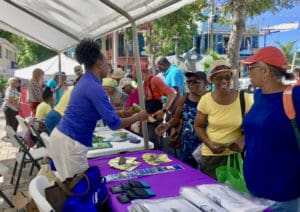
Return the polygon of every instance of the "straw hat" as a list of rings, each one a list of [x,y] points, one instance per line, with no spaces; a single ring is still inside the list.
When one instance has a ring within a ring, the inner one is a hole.
[[[114,69],[112,74],[111,77],[116,79],[120,79],[124,77],[125,76],[125,72],[120,68],[115,68],[117,69]]]
[[[131,85],[132,82],[130,78],[122,78],[119,83],[119,86],[121,89],[127,85]]]
[[[210,66],[210,71],[207,76],[207,81],[211,83],[212,82],[211,79],[213,76],[214,75],[218,73],[228,71],[232,73],[233,76],[235,73],[231,68],[229,63],[227,61],[223,60],[216,60],[215,62],[214,60]]]

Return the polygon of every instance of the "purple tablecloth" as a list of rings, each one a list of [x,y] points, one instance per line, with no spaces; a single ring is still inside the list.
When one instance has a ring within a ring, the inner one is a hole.
[[[180,187],[187,186],[193,186],[203,184],[210,184],[217,183],[215,180],[209,177],[197,170],[189,166],[175,158],[171,156],[168,157],[173,161],[161,164],[161,166],[174,165],[181,165],[184,169],[182,170],[174,171],[136,178],[137,180],[141,180],[146,181],[150,185],[152,190],[156,193],[156,196],[152,198],[154,199],[179,196]],[[136,169],[148,168],[153,166],[148,164],[143,160],[141,156],[145,153],[149,153],[164,154],[164,152],[157,150],[149,150],[145,151],[141,151],[128,153],[119,155],[106,156],[94,159],[89,160],[89,166],[97,166],[100,168],[102,176],[104,176],[121,172],[121,171],[110,167],[108,164],[108,161],[113,158],[121,156],[124,157],[137,157],[137,161],[142,163]],[[117,199],[118,194],[111,194],[110,200],[110,204],[113,211],[117,212],[121,212],[126,211],[129,204],[124,204],[120,203]],[[121,181],[111,182],[107,183],[108,188],[114,185],[119,185],[124,182],[126,182],[126,179]]]

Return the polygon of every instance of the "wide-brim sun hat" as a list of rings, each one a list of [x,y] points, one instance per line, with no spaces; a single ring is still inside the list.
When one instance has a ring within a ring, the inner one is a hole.
[[[130,78],[122,78],[119,83],[119,87],[122,89],[123,88],[127,85],[131,85],[132,82]]]
[[[228,62],[224,60],[215,60],[217,61],[213,61],[210,66],[210,71],[207,76],[207,81],[211,83],[212,83],[212,80],[211,80],[214,75],[221,72],[231,72],[233,77],[233,75],[236,73],[231,69],[229,62]]]
[[[266,64],[274,66],[278,68],[280,68],[286,71],[288,70],[288,67],[287,60],[282,51],[277,48],[273,46],[268,46],[258,50],[254,55],[246,59],[240,61],[241,63],[245,65],[249,65],[253,64],[257,62],[262,62]]]
[[[124,77],[125,76],[125,72],[120,68],[115,68],[117,69],[114,69],[112,74],[111,77],[116,79],[120,79]]]
[[[117,81],[111,78],[106,77],[108,78],[103,78],[102,81],[102,86],[113,87],[114,87],[114,88],[118,86]]]

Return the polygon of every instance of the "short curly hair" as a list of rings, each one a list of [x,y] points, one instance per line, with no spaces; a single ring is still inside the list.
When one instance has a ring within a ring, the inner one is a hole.
[[[97,59],[103,60],[104,59],[104,55],[101,53],[99,45],[96,42],[89,38],[84,38],[77,46],[76,48],[75,57],[79,64],[84,64],[85,68],[88,69],[92,68],[92,66],[96,63]]]

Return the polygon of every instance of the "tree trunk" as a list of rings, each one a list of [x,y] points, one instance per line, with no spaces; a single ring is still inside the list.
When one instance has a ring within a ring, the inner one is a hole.
[[[227,55],[229,59],[232,69],[236,71],[233,82],[233,87],[238,90],[239,83],[238,81],[240,69],[239,66],[240,62],[240,47],[242,40],[243,34],[245,31],[246,6],[245,0],[230,0],[229,2],[232,9],[232,29],[230,35],[230,37],[228,43],[228,50]]]

